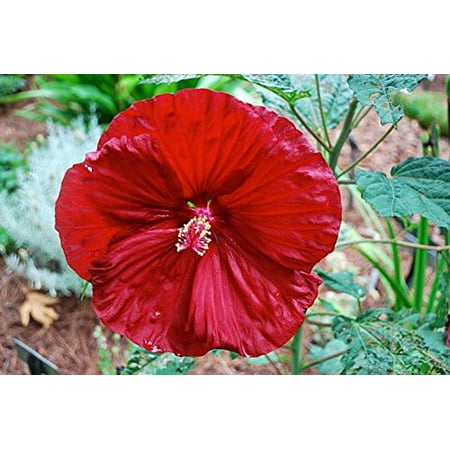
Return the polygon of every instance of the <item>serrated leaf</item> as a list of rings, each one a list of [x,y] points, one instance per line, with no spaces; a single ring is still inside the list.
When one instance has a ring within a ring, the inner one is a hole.
[[[394,103],[392,94],[397,91],[404,90],[411,92],[416,88],[421,79],[425,78],[426,74],[382,74],[378,75],[372,74],[357,74],[355,75],[350,75],[348,79],[348,83],[358,101],[364,105],[373,105],[380,118],[382,125],[390,123],[397,123],[403,116],[403,106]]]
[[[281,74],[243,74],[242,78],[254,84],[262,87],[276,94],[286,100],[287,102],[292,103],[301,98],[308,97],[311,95],[310,91],[301,89],[293,83],[289,75]]]
[[[325,285],[331,289],[336,291],[345,293],[357,298],[362,298],[366,293],[366,289],[361,285],[355,282],[353,276],[352,272],[342,272],[328,273],[323,271],[319,269],[314,270],[322,279]]]
[[[19,307],[19,313],[21,322],[24,326],[28,326],[31,317],[45,328],[49,328],[55,319],[56,321],[59,316],[54,309],[50,305],[56,304],[59,300],[58,298],[52,297],[36,292],[27,292],[25,302]]]
[[[444,345],[444,333],[431,327],[434,320],[434,315],[420,315],[416,312],[411,310],[403,310],[396,312],[384,308],[369,310],[361,314],[356,320],[341,316],[334,319],[332,327],[335,338],[341,340],[347,345],[348,349],[346,353],[342,355],[343,373],[348,374],[426,374],[431,373],[450,374],[450,349]]]
[[[450,162],[442,159],[430,157],[409,158],[399,165],[392,168],[391,173],[392,178],[388,178],[384,173],[373,171],[356,170],[356,182],[360,189],[363,197],[382,217],[407,216],[418,214],[425,217],[441,227],[450,228]]]
[[[337,74],[318,74],[320,86],[321,101],[327,128],[330,129],[337,127],[344,118],[347,112],[353,93],[349,87],[345,76]],[[307,75],[298,75],[292,76],[298,89],[311,92],[311,96],[297,101],[295,106],[309,126],[316,130],[323,129],[320,113],[318,95],[314,75],[309,74]]]

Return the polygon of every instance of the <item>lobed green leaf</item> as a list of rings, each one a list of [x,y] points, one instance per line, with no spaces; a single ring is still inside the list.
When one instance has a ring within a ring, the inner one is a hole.
[[[394,103],[393,93],[401,90],[410,92],[416,88],[421,79],[425,78],[425,74],[382,74],[378,75],[372,74],[358,74],[354,75],[350,75],[348,79],[348,83],[358,101],[364,105],[373,105],[380,118],[382,125],[390,123],[397,123],[403,116],[403,106]]]
[[[342,272],[328,273],[323,271],[319,269],[314,270],[322,279],[325,285],[331,289],[338,292],[342,292],[350,295],[354,297],[359,299],[363,297],[366,293],[366,289],[361,285],[355,282],[353,276],[352,272]]]
[[[399,165],[392,168],[391,173],[391,179],[381,172],[356,169],[356,182],[360,189],[363,197],[382,217],[407,216],[418,214],[425,217],[441,227],[450,228],[450,162],[442,159],[431,157],[423,157],[419,158],[409,158]]]

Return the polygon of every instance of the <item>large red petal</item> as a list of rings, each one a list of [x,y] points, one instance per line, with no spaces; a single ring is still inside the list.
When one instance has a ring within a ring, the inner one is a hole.
[[[104,324],[114,331],[126,336],[138,345],[155,352],[164,351],[176,351],[176,347],[172,347],[172,328],[179,325],[182,339],[187,339],[195,350],[194,338],[182,333],[183,327],[182,318],[184,305],[189,303],[196,266],[199,256],[192,251],[176,253],[177,228],[173,227],[168,229],[151,228],[123,239],[111,245],[108,253],[94,263],[91,269],[93,288],[93,308]]]
[[[88,269],[93,260],[99,258],[104,254],[111,239],[117,234],[126,235],[142,227],[147,227],[179,216],[185,206],[180,193],[181,189],[176,177],[163,160],[159,151],[149,136],[139,136],[132,138],[112,139],[103,147],[103,151],[88,154],[84,162],[73,166],[65,175],[56,205],[56,225],[68,263],[82,278],[90,279]]]
[[[309,272],[313,266],[333,249],[336,241],[341,219],[341,206],[339,189],[332,172],[320,153],[315,152],[304,137],[291,122],[262,107],[254,107],[262,119],[271,125],[277,143],[271,149],[265,160],[260,160],[255,164],[251,173],[235,191],[218,199],[220,203],[219,208],[225,211],[224,215],[227,219],[228,232],[234,234],[243,247],[249,245],[283,265],[293,269]]]
[[[271,130],[271,125],[259,117],[258,112],[250,105],[242,102],[227,94],[203,89],[186,89],[173,94],[160,95],[152,99],[137,102],[116,117],[99,141],[99,150],[112,137],[131,136],[147,133],[156,139],[165,158],[177,175],[182,184],[184,197],[194,200],[205,195],[213,197],[230,192],[240,185],[252,171],[256,161],[264,159],[276,139]]]
[[[295,332],[303,321],[306,310],[316,298],[319,278],[312,274],[307,274],[286,269],[259,255],[246,254],[234,248],[233,243],[226,240],[219,245],[214,243],[202,258],[191,251],[177,253],[174,246],[177,229],[151,229],[134,235],[112,245],[108,253],[102,259],[95,262],[91,270],[94,290],[93,305],[97,314],[109,328],[126,336],[139,345],[152,351],[171,351],[178,354],[197,356],[215,348],[222,348],[238,352],[243,355],[255,356],[269,352],[284,344]]]

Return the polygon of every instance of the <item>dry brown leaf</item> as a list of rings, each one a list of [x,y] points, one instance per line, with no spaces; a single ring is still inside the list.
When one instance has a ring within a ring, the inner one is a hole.
[[[50,305],[54,305],[60,300],[54,297],[50,297],[37,292],[26,292],[26,299],[19,309],[20,319],[24,326],[28,326],[31,317],[45,328],[49,328],[50,326],[59,316],[54,309]]]

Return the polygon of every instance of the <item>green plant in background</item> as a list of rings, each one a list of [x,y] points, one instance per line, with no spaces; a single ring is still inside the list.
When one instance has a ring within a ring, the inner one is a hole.
[[[23,75],[0,75],[0,98],[8,95],[13,94],[21,90],[25,87],[26,83],[25,79]],[[1,104],[1,99],[0,102]]]
[[[25,157],[15,148],[9,144],[0,144],[0,192],[12,193],[18,186],[18,174],[26,170],[26,166]],[[12,251],[14,247],[14,241],[3,227],[0,220],[0,253]]]
[[[159,84],[143,82],[143,75],[129,74],[121,74],[117,75],[105,74],[53,74],[35,76],[33,82],[35,87],[30,90],[0,97],[0,104],[9,104],[24,100],[35,100],[16,112],[17,115],[33,120],[44,121],[51,119],[65,125],[81,115],[88,120],[94,110],[101,124],[108,124],[116,114],[125,109],[136,101],[152,97],[158,94],[174,92],[179,89],[191,87],[199,87],[199,77],[185,79],[181,78],[164,80],[161,76]],[[236,87],[237,81],[216,77],[210,77],[205,85],[202,79],[203,87],[220,90],[232,90]]]
[[[5,258],[6,264],[12,269],[26,276],[33,288],[47,290],[53,297],[57,294],[67,295],[74,294],[79,295],[83,290],[84,283],[68,266],[61,248],[59,238],[54,228],[54,206],[64,172],[73,164],[83,159],[86,152],[94,150],[102,130],[93,117],[86,126],[80,118],[69,127],[52,124],[48,125],[48,136],[45,142],[30,151],[27,157],[28,170],[18,172],[16,178],[16,188],[11,192],[4,190],[0,192],[0,224],[15,243],[19,250],[7,254]]]

